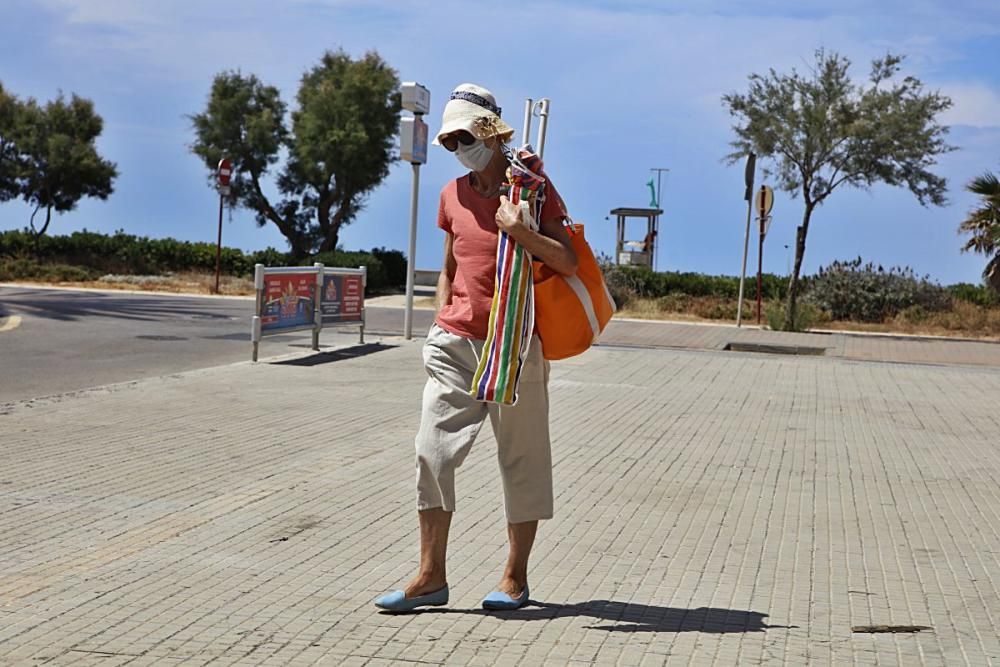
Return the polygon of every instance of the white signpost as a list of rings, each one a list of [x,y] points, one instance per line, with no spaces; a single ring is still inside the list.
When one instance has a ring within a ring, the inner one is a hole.
[[[753,206],[753,191],[755,172],[756,155],[751,151],[748,155],[745,167],[745,200],[747,204],[746,230],[745,235],[742,265],[740,278],[737,315],[737,327],[740,327],[742,323],[742,313],[747,259],[749,243],[751,219]]]
[[[419,178],[419,166],[427,162],[428,126],[421,117],[429,111],[430,93],[428,89],[415,82],[404,82],[401,86],[402,107],[414,113],[412,117],[401,118],[401,159],[411,163],[413,171],[411,198],[411,213],[407,267],[406,306],[404,320],[404,335],[407,340],[412,339],[412,315],[413,307],[417,221]]]
[[[757,324],[762,325],[762,265],[763,243],[769,227],[771,218],[770,213],[773,207],[774,201],[773,189],[766,185],[762,185],[760,190],[755,197],[759,218],[759,236],[757,284]]]

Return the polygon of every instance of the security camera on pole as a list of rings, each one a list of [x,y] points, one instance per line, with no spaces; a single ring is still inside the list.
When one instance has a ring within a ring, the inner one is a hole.
[[[216,266],[214,291],[217,295],[220,290],[221,256],[221,242],[224,198],[230,194],[230,182],[232,171],[232,165],[230,160],[224,157],[218,162],[217,173],[217,177],[219,197],[219,205],[218,226]]]
[[[404,320],[404,334],[406,339],[412,339],[412,315],[413,307],[418,196],[419,180],[419,166],[427,162],[428,130],[427,124],[421,119],[429,110],[430,93],[428,89],[415,82],[404,82],[401,86],[402,107],[412,112],[413,116],[401,118],[401,159],[411,163],[413,171],[411,198],[411,213],[409,243],[407,263],[406,304]]]

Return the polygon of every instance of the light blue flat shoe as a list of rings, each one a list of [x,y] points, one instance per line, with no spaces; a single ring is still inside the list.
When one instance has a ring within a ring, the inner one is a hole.
[[[375,607],[393,612],[408,612],[424,606],[438,606],[447,605],[449,598],[449,590],[447,584],[439,590],[412,598],[407,598],[402,590],[393,591],[378,598],[374,601]]]
[[[483,608],[489,610],[515,610],[524,606],[529,600],[529,590],[526,584],[521,594],[518,598],[513,598],[509,595],[499,591],[494,591],[488,594],[481,604]]]

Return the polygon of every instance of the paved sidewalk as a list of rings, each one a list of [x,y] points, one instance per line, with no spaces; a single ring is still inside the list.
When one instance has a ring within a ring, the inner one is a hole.
[[[1000,368],[1000,341],[979,341],[918,336],[834,332],[814,333],[777,332],[749,327],[737,328],[733,325],[630,320],[612,320],[601,339],[601,344],[685,349],[722,350],[731,344],[796,347],[803,347],[821,350],[824,356],[858,360],[929,364],[989,366]]]
[[[459,500],[449,561],[452,599],[448,609],[399,617],[377,613],[370,600],[408,578],[416,563],[412,446],[423,380],[419,344],[389,339],[363,356],[327,355],[284,364],[240,364],[0,407],[0,661],[4,664],[526,664],[1000,664],[1000,371],[993,368],[922,366],[728,352],[599,348],[553,367],[552,392],[557,516],[541,527],[531,572],[532,606],[518,612],[487,614],[476,607],[498,578],[505,552],[500,483],[488,427],[459,473]],[[852,626],[886,624],[930,626],[916,634],[851,634]]]
[[[761,330],[752,325],[740,329],[731,324],[700,322],[682,322],[615,318],[608,326],[601,338],[602,345],[619,346],[659,347],[682,349],[723,350],[730,344],[806,347],[822,350],[823,355],[848,359],[908,363],[985,366],[1000,367],[1000,341],[977,341],[968,339],[855,332],[792,333]],[[415,321],[420,325],[429,324],[433,316],[432,302],[423,291],[415,301]],[[393,295],[369,300],[369,304],[376,307],[401,308],[405,307],[405,296]],[[379,323],[383,331],[391,328],[383,315]]]

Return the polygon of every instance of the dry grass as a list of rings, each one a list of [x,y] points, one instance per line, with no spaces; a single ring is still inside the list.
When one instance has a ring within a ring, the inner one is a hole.
[[[989,340],[1000,340],[1000,308],[986,308],[960,301],[956,301],[951,311],[936,313],[929,313],[918,319],[907,318],[905,314],[883,323],[862,323],[847,321],[832,322],[822,325],[826,329],[847,330],[970,338]]]
[[[906,316],[902,315],[882,323],[865,323],[850,321],[828,321],[818,324],[816,328],[834,330],[959,337],[989,340],[1000,340],[1000,308],[985,308],[961,301],[956,301],[951,311]],[[698,322],[735,323],[737,301],[713,297],[692,297],[681,295],[672,295],[664,298],[636,298],[618,313],[619,317],[642,319],[667,319],[675,321]],[[744,302],[744,322],[752,324],[756,322],[756,303]]]
[[[695,322],[706,321],[735,323],[737,312],[737,301],[713,297],[694,297],[676,294],[659,298],[635,298],[619,311],[618,316],[639,319],[666,319]],[[755,303],[744,301],[744,320],[755,320]]]
[[[215,273],[183,272],[161,276],[144,276],[108,275],[95,280],[83,281],[51,281],[23,280],[18,282],[76,287],[81,287],[130,291],[136,290],[190,294],[214,294]],[[255,292],[252,278],[247,278],[223,275],[220,278],[220,295],[253,295]]]

